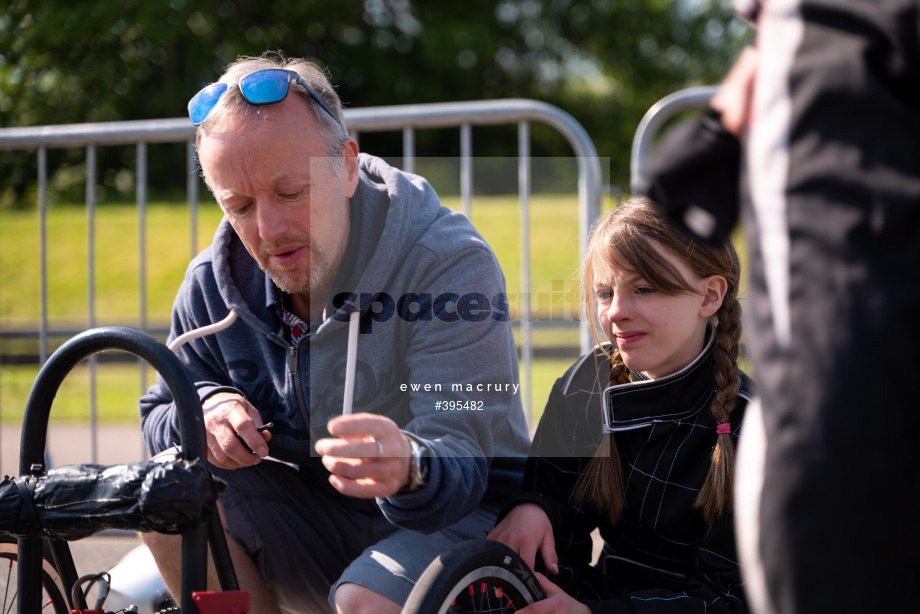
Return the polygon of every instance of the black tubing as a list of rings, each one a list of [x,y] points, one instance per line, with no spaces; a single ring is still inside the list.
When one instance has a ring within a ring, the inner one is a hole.
[[[88,330],[72,338],[55,351],[39,372],[27,400],[21,436],[20,475],[32,475],[34,466],[38,472],[44,471],[45,444],[51,406],[61,384],[69,372],[80,362],[91,355],[109,349],[124,350],[146,360],[158,371],[165,381],[176,403],[183,457],[190,460],[207,458],[206,437],[200,402],[192,379],[178,358],[156,339],[139,330],[125,327],[102,327]],[[191,597],[192,592],[207,590],[207,527],[202,525],[182,532],[182,581],[180,607],[183,612],[197,612],[197,607]],[[40,602],[41,592],[40,564],[41,560],[41,540],[33,537],[22,537],[19,541],[19,562],[22,570],[18,578],[19,614],[28,614],[28,605]],[[73,583],[77,578],[61,578],[66,582]]]

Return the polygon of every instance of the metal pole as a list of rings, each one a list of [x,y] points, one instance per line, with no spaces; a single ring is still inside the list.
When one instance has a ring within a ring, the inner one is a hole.
[[[199,177],[195,146],[194,141],[187,141],[187,195],[189,211],[190,227],[190,258],[194,258],[198,254],[197,241],[197,227],[198,211],[199,189]]]
[[[147,332],[147,277],[146,244],[147,229],[146,225],[147,215],[147,143],[142,141],[136,144],[136,191],[138,234],[138,266],[139,318],[138,325],[141,331]],[[145,360],[138,358],[139,395],[145,394],[148,386],[148,364]],[[142,456],[146,453],[147,449],[142,436],[138,437]]]
[[[531,408],[532,394],[531,390],[532,368],[531,286],[529,226],[529,207],[531,192],[531,170],[529,124],[526,120],[518,123],[518,174],[520,205],[521,273],[521,321],[522,389],[524,393],[523,404],[528,425],[531,421]]]
[[[44,364],[48,357],[48,308],[47,287],[48,283],[47,276],[47,149],[41,146],[38,150],[38,187],[39,191],[38,198],[39,220],[40,282],[40,313],[39,336],[40,365]]]
[[[88,328],[95,328],[96,322],[95,305],[96,301],[95,274],[95,202],[96,176],[96,146],[91,144],[87,146],[86,177],[87,248]],[[97,389],[96,356],[90,356],[87,360],[89,373],[90,415],[90,440],[91,462],[97,463],[98,428],[97,413]]]
[[[410,126],[403,127],[403,171],[410,173],[415,173],[415,154],[414,129]]]
[[[469,219],[471,217],[472,183],[472,126],[468,123],[461,124],[460,135],[460,147],[461,157],[460,180],[461,199],[463,212]]]

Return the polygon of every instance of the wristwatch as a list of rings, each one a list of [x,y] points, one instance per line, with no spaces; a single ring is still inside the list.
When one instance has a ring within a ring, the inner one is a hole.
[[[418,443],[411,437],[404,435],[410,445],[411,451],[409,470],[409,481],[406,487],[401,490],[400,493],[414,492],[424,487],[427,483],[429,475],[430,463],[430,458],[428,455],[428,449]]]

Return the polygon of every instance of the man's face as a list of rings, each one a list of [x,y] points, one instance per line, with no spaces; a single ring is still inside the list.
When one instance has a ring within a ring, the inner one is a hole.
[[[198,149],[199,159],[209,187],[248,251],[279,288],[297,298],[323,303],[340,265],[347,242],[349,225],[348,200],[355,192],[358,178],[356,144],[350,138],[343,149],[341,171],[337,173],[319,136],[317,121],[299,97],[290,94],[284,101],[264,107],[265,113],[257,119],[227,118],[201,138]]]

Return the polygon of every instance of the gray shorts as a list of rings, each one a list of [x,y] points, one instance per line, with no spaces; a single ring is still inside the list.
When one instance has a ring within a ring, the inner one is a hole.
[[[452,544],[474,537],[483,537],[494,525],[497,508],[481,507],[460,522],[433,534],[424,534],[395,527],[385,519],[373,500],[360,500],[342,496],[329,485],[325,469],[319,465],[300,472],[280,463],[265,461],[253,467],[231,471],[211,469],[229,484],[220,497],[226,514],[230,535],[252,558],[283,612],[330,612],[335,588],[344,581],[360,584],[400,604],[404,603],[417,579],[432,560]]]
[[[410,530],[400,529],[388,537],[369,547],[349,566],[332,588],[329,595],[329,603],[334,605],[334,594],[339,584],[351,582],[367,587],[401,605],[405,603],[416,582],[427,567],[438,555],[456,543],[474,538],[483,538],[494,527],[498,509],[487,506],[481,506],[457,523],[433,534],[425,534]]]

